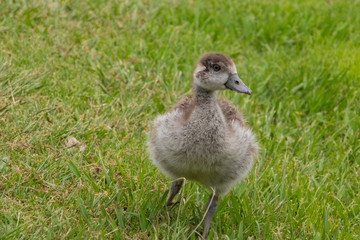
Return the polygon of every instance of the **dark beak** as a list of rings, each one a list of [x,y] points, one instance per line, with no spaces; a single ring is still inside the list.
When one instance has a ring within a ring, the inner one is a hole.
[[[228,81],[225,83],[225,87],[229,89],[233,90],[239,93],[244,93],[250,95],[251,95],[252,91],[246,86],[236,73],[230,75]]]

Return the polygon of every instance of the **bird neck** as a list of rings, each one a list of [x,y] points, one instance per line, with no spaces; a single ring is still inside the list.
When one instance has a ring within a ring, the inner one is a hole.
[[[193,85],[193,91],[194,97],[196,104],[201,106],[204,105],[211,105],[215,106],[216,104],[216,92],[207,90],[197,85]]]

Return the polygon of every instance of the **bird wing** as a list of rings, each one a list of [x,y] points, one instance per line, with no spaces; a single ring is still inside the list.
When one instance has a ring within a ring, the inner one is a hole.
[[[240,125],[245,127],[246,125],[245,120],[242,114],[236,110],[236,108],[228,101],[225,99],[219,98],[218,97],[217,102],[225,118],[228,123],[235,121],[237,121]]]
[[[183,119],[185,121],[189,118],[195,107],[195,102],[192,96],[190,95],[186,95],[188,96],[183,97],[177,104],[172,107],[172,111],[175,110],[180,111],[178,112],[182,113]]]

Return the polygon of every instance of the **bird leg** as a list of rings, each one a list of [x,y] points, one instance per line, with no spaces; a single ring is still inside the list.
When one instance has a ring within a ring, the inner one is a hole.
[[[170,206],[174,204],[172,201],[173,199],[180,190],[182,186],[184,180],[183,179],[179,179],[171,182],[170,190],[169,191],[168,198],[165,205]]]
[[[209,198],[207,200],[205,208],[206,215],[205,216],[205,224],[204,231],[202,236],[205,240],[208,236],[209,230],[211,221],[214,215],[218,205],[218,196],[216,195],[211,194]]]

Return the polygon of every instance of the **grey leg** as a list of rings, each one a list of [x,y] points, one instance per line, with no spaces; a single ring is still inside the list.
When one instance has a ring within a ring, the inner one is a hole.
[[[180,180],[176,180],[172,182],[170,188],[167,201],[166,200],[166,205],[169,206],[173,205],[172,199],[173,201],[173,199],[180,190],[183,183],[183,179],[178,179]]]
[[[214,195],[213,200],[212,197],[212,193],[209,198],[207,200],[205,208],[205,211],[208,209],[207,214],[206,212],[205,219],[205,224],[204,231],[202,236],[205,240],[208,236],[209,230],[211,221],[214,215],[218,205],[218,196],[216,195]],[[211,199],[212,199],[212,202],[210,203]],[[209,204],[211,205],[209,207]]]

